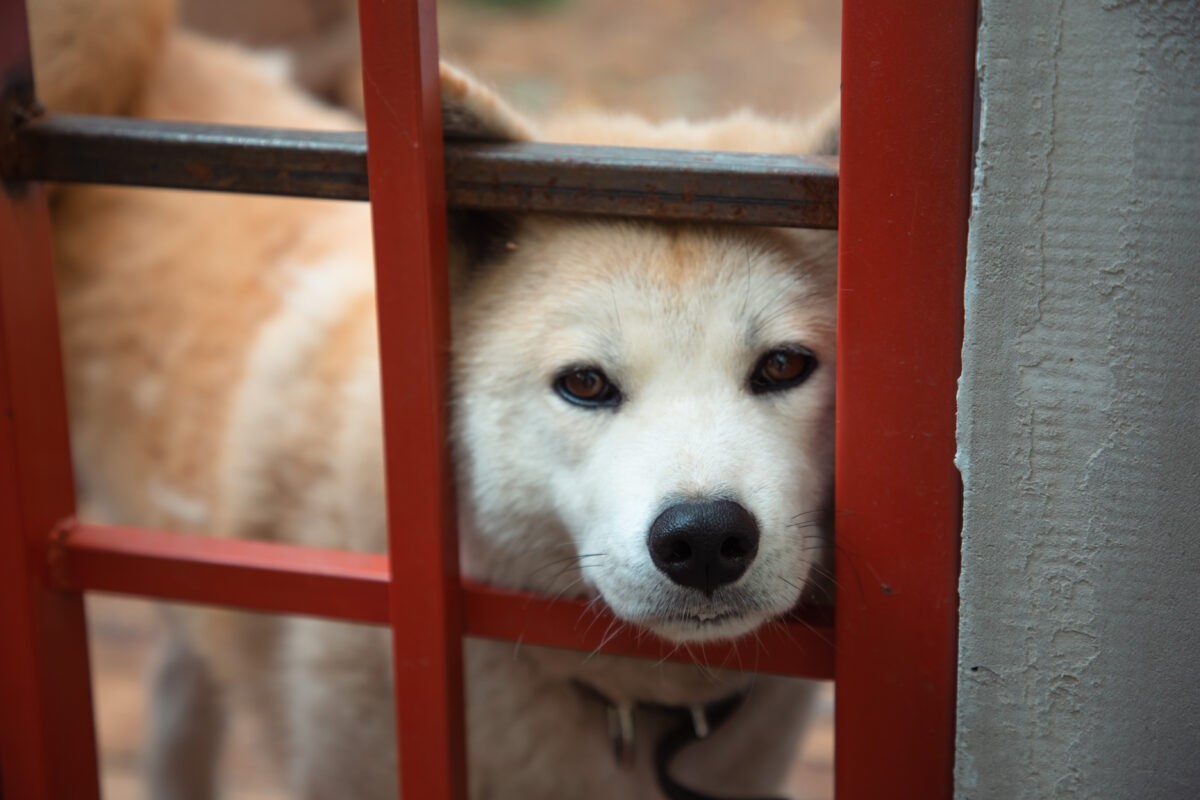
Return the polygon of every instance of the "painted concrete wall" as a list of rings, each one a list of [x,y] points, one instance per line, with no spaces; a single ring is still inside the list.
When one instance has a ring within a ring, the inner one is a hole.
[[[960,394],[959,445],[965,492],[956,788],[963,798],[1200,798],[1200,1],[983,0],[980,36],[981,120],[968,264],[964,368]]]

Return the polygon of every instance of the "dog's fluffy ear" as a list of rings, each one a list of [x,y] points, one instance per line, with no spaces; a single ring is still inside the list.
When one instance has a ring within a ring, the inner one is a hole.
[[[517,112],[495,93],[464,72],[443,62],[440,66],[441,95],[444,135],[447,140],[504,142],[527,141],[535,138],[534,125]],[[512,248],[519,226],[519,217],[513,214],[482,210],[452,210],[448,216],[451,259],[451,275],[456,287],[470,278],[480,266],[491,262]]]
[[[813,118],[813,129],[817,132],[810,151],[815,154],[837,156],[840,151],[840,98],[827,106]]]
[[[577,114],[550,120],[543,129],[551,141],[574,144],[623,145],[641,147],[781,154],[836,155],[838,151],[840,104],[835,99],[819,111],[802,119],[771,119],[745,108],[722,118],[695,122],[679,118],[655,124],[635,115]]]
[[[492,91],[464,72],[443,62],[440,67],[441,95],[443,126],[446,139],[454,140],[501,141],[526,141],[535,138],[534,126]]]
[[[839,152],[840,138],[840,97],[828,102],[816,111],[798,120],[764,120],[749,112],[742,112],[727,119],[728,130],[721,131],[721,122],[715,124],[715,129],[735,142],[736,149],[789,154],[836,156]]]

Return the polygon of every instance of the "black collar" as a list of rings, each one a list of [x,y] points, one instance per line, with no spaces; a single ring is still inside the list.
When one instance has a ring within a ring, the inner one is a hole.
[[[594,687],[577,680],[571,681],[584,695],[601,703],[606,710],[610,736],[616,761],[625,767],[633,763],[635,712],[642,711],[674,719],[676,724],[662,735],[655,749],[655,774],[659,788],[667,800],[723,800],[714,796],[692,790],[675,781],[670,774],[670,765],[681,750],[717,731],[737,710],[746,698],[746,692],[737,692],[709,703],[689,706],[675,706],[643,701],[618,703]],[[742,800],[780,800],[777,798],[746,799]]]

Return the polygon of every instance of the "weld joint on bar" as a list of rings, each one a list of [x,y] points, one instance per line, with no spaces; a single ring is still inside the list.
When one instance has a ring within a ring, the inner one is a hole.
[[[57,521],[50,530],[46,539],[46,567],[48,572],[49,584],[53,586],[61,586],[68,585],[69,558],[67,550],[70,537],[79,527],[80,523],[77,517],[72,514]]]
[[[0,181],[6,194],[11,197],[23,196],[25,180],[20,175],[20,135],[23,128],[30,122],[43,114],[43,109],[36,99],[32,74],[24,69],[17,69],[3,76],[3,83],[0,87]]]

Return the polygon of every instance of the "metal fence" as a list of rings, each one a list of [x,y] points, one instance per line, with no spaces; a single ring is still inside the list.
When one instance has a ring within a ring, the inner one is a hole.
[[[763,671],[836,680],[836,796],[951,797],[960,486],[953,459],[973,105],[974,2],[845,0],[843,18],[843,106],[841,159],[532,144],[491,144],[444,139],[437,110],[437,62],[432,0],[361,0],[367,134],[331,133],[37,114],[22,1],[0,0],[0,55],[5,83],[0,108],[0,440],[0,773],[5,799],[98,798],[83,592],[102,591],[393,626],[403,793],[414,798],[465,797],[461,640],[474,635],[656,658],[736,659],[737,643],[678,652],[632,632],[605,638],[604,611],[463,582],[459,579],[444,432],[445,346],[448,334],[444,231],[445,205],[840,229],[835,607],[802,608],[745,659]],[[46,197],[40,181],[71,181],[370,200],[374,216],[390,510],[392,555],[366,555],[94,525],[75,518]],[[426,399],[415,406],[398,404],[400,385]]]

